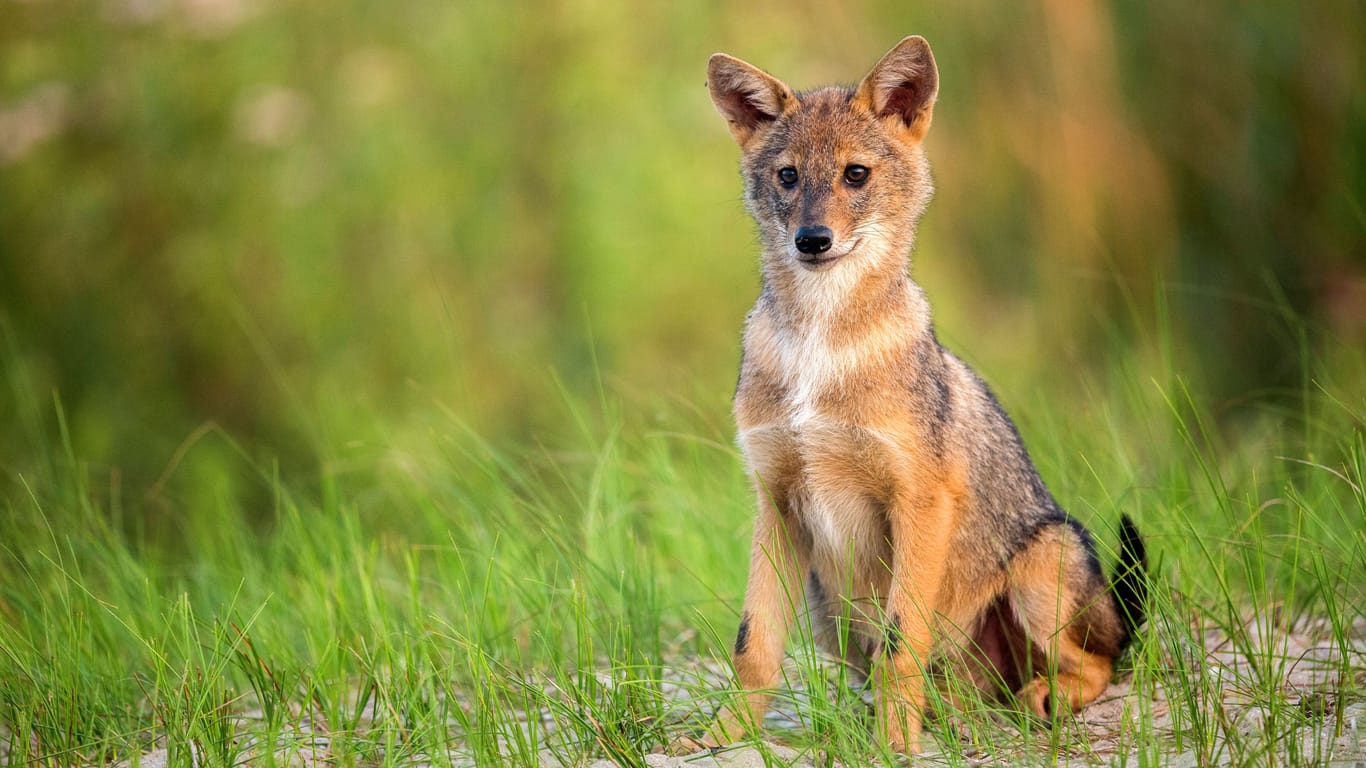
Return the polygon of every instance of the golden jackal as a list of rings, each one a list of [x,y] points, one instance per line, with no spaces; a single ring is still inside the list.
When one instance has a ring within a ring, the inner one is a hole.
[[[871,672],[881,732],[898,751],[917,751],[930,658],[950,663],[984,689],[1006,688],[1040,716],[1082,707],[1104,690],[1116,659],[1139,623],[1146,589],[1143,543],[1129,520],[1122,519],[1120,555],[1113,582],[1106,584],[1088,531],[1064,513],[1039,477],[1013,424],[982,380],[937,341],[925,293],[907,274],[916,225],[933,191],[923,147],[937,93],[938,71],[926,40],[912,35],[893,47],[855,88],[831,87],[800,93],[750,64],[719,53],[707,65],[710,95],[741,148],[746,205],[757,223],[762,249],[763,289],[747,320],[734,414],[758,501],[747,592],[734,650],[734,664],[749,712],[722,709],[702,744],[733,742],[765,712],[795,613],[787,588],[803,583],[819,642],[865,677]]]

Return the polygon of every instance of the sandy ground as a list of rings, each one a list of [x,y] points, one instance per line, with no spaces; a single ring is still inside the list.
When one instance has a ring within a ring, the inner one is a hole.
[[[1203,672],[1218,683],[1219,701],[1209,703],[1210,714],[1224,719],[1223,737],[1201,751],[1174,738],[1183,717],[1167,700],[1166,690],[1160,683],[1146,702],[1127,679],[1113,684],[1099,699],[1076,717],[1075,728],[1084,729],[1088,749],[1059,758],[1058,765],[1149,765],[1156,756],[1159,763],[1178,767],[1229,764],[1229,739],[1243,741],[1242,756],[1262,750],[1259,765],[1327,765],[1366,768],[1366,621],[1359,621],[1344,645],[1335,641],[1325,622],[1303,622],[1294,627],[1268,631],[1256,621],[1245,626],[1247,643],[1234,643],[1222,631],[1203,632],[1203,648],[1193,647],[1186,668],[1203,664]],[[700,768],[787,765],[803,767],[829,764],[818,750],[803,753],[768,741],[760,749],[753,746],[682,756],[642,755],[645,764],[654,768]],[[1007,733],[1000,744],[929,742],[927,751],[910,764],[930,766],[966,760],[973,765],[1039,764],[1039,756]],[[693,708],[688,691],[714,689],[725,684],[726,670],[716,663],[679,663],[666,672],[665,693],[678,698],[680,716]],[[326,731],[304,717],[296,726],[297,738],[286,762],[302,766],[332,764]],[[780,696],[765,721],[771,740],[779,742],[800,723],[792,702],[802,696]],[[1288,715],[1285,707],[1275,719],[1247,683],[1272,670],[1289,708],[1299,710]],[[1140,716],[1151,720],[1147,732],[1159,734],[1163,743],[1142,745],[1126,743]],[[164,768],[168,755],[160,748],[124,765]],[[475,765],[455,742],[448,757],[457,765]],[[548,767],[564,765],[548,752],[542,753],[542,764]],[[548,712],[523,714],[554,726]],[[612,766],[608,760],[587,763],[592,768]],[[424,765],[434,761],[415,758],[412,765]],[[1142,763],[1137,751],[1148,753]]]

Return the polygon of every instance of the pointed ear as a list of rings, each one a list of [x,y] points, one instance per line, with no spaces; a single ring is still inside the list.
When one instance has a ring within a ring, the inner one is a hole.
[[[786,84],[750,64],[722,53],[716,53],[709,58],[707,87],[718,111],[727,120],[731,133],[742,148],[758,133],[795,106],[797,98]]]
[[[918,143],[923,139],[929,128],[938,87],[937,69],[928,43],[921,36],[908,36],[886,53],[859,85],[855,97],[856,102],[860,102],[875,115],[885,119],[896,133],[909,142]]]

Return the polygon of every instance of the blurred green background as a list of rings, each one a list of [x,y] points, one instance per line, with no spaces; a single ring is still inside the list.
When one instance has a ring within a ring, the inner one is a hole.
[[[1161,356],[1209,396],[1227,424],[1249,403],[1286,398],[1331,372],[1336,351],[1366,345],[1366,72],[1366,7],[1358,2],[968,2],[545,3],[210,0],[0,0],[0,382],[0,466],[10,481],[49,458],[34,436],[67,437],[72,454],[91,463],[93,483],[138,509],[168,475],[227,451],[308,473],[369,455],[347,451],[422,432],[431,413],[448,412],[492,440],[534,444],[568,428],[564,402],[606,391],[645,418],[662,403],[687,404],[725,440],[743,316],[758,289],[755,237],[741,206],[738,155],[703,86],[706,56],[723,49],[768,69],[798,88],[857,79],[905,33],[928,37],[941,67],[941,95],[927,145],[939,191],[923,223],[913,268],[935,305],[943,337],[1015,402],[1036,391],[1061,408],[1087,370],[1118,354]],[[209,423],[227,437],[184,451]]]

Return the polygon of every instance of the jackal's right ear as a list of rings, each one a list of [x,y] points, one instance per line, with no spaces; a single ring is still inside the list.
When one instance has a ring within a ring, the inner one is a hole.
[[[907,36],[883,56],[857,88],[855,98],[875,115],[889,122],[897,134],[914,144],[920,142],[928,132],[938,89],[938,77],[937,68],[928,43],[922,36]]]
[[[716,108],[726,120],[733,135],[743,149],[755,135],[796,105],[796,97],[787,85],[750,64],[722,53],[711,55],[708,64],[708,88]]]

